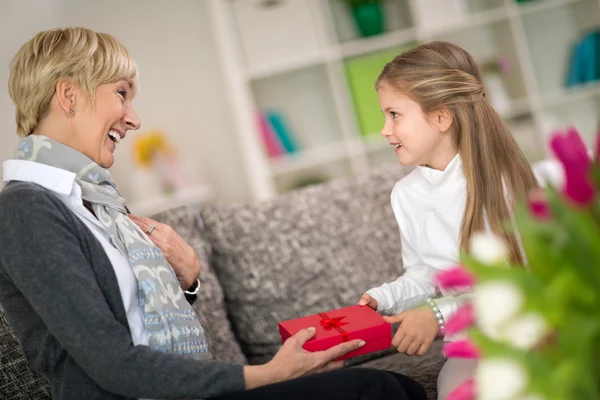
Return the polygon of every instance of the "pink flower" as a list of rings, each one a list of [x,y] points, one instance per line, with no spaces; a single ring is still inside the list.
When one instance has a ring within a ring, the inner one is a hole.
[[[475,383],[474,379],[468,379],[462,383],[448,395],[447,400],[471,400],[476,398],[475,389]]]
[[[478,359],[480,356],[480,351],[473,343],[466,339],[458,340],[453,342],[449,342],[444,345],[443,352],[446,357],[464,358],[471,359]]]
[[[529,208],[533,216],[538,220],[543,221],[550,220],[551,216],[549,206],[547,202],[534,200],[529,202]]]
[[[473,306],[471,304],[467,303],[457,310],[457,312],[449,318],[445,325],[445,333],[451,335],[460,332],[474,324],[475,318]]]
[[[504,75],[508,75],[509,74],[511,70],[511,66],[509,60],[503,57],[498,57],[497,61],[498,65],[498,67],[500,70]]]
[[[545,192],[540,188],[536,188],[530,193],[529,198],[529,208],[531,213],[534,218],[541,221],[550,220],[552,216],[551,215],[549,205],[547,201]]]
[[[450,269],[443,271],[439,272],[436,276],[436,280],[439,287],[448,289],[464,287],[471,286],[475,283],[475,277],[461,266],[457,266]]]
[[[588,155],[586,147],[576,129],[570,127],[564,135],[557,133],[551,138],[551,147],[556,155],[562,163],[565,171],[566,182],[563,191],[566,197],[573,201],[575,204],[585,206],[592,202],[595,196],[595,191],[590,178],[590,173],[591,161]]]

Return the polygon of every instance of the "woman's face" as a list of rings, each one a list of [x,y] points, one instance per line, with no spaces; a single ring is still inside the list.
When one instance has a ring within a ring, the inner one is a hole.
[[[115,83],[108,83],[99,85],[96,90],[95,99],[91,100],[84,96],[78,96],[77,101],[74,106],[75,114],[72,120],[72,126],[75,137],[74,147],[104,168],[110,168],[114,162],[114,151],[119,142],[124,139],[128,130],[136,130],[140,128],[140,121],[132,106],[133,91],[128,80],[122,80]]]

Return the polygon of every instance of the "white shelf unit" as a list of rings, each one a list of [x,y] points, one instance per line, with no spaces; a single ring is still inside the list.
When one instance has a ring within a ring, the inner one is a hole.
[[[429,21],[430,15],[422,11],[423,3],[436,0],[386,0],[384,4],[386,31],[380,35],[361,39],[345,5],[340,0],[208,0],[215,40],[227,85],[237,137],[243,159],[245,178],[249,184],[251,200],[262,200],[289,190],[302,181],[360,174],[381,163],[395,162],[396,155],[376,132],[362,132],[345,66],[352,60],[432,40],[444,40],[456,43],[468,50],[478,62],[497,55],[503,55],[512,66],[512,72],[501,79],[511,103],[501,112],[527,157],[533,162],[545,157],[547,135],[555,129],[573,124],[578,127],[590,145],[597,128],[600,108],[600,82],[567,89],[564,84],[572,45],[581,35],[600,26],[600,0],[535,0],[519,4],[512,0],[438,0],[463,4],[464,13],[444,24]],[[269,159],[264,148],[256,120],[257,111],[270,108],[281,110],[298,142],[300,152]]]

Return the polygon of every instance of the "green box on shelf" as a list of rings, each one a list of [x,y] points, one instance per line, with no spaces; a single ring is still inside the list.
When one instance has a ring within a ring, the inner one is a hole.
[[[415,44],[412,44],[376,52],[366,55],[349,58],[345,60],[345,69],[351,93],[353,103],[359,124],[360,131],[363,136],[377,134],[381,129],[383,125],[384,119],[380,110],[376,91],[375,90],[375,82],[385,65],[395,57],[401,53],[415,46]]]

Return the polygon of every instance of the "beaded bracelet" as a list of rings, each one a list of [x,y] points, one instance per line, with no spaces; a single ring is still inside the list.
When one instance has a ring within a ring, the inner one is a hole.
[[[434,313],[439,329],[439,335],[442,336],[445,334],[445,323],[443,315],[440,310],[436,303],[433,299],[429,298],[425,300],[426,302],[431,308]]]

